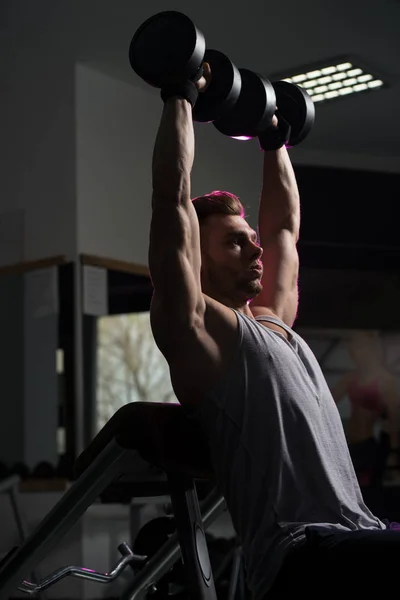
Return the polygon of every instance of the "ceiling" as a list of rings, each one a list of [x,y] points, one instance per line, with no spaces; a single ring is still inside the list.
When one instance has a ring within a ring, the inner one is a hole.
[[[396,172],[400,172],[400,121],[398,113],[400,106],[400,0],[281,0],[275,3],[258,0],[244,2],[176,0],[170,3],[159,0],[148,0],[140,4],[132,0],[85,0],[85,2],[69,2],[69,8],[74,7],[77,60],[134,86],[144,87],[151,93],[159,93],[144,84],[130,68],[128,57],[129,42],[138,26],[148,17],[162,10],[178,10],[189,16],[205,36],[207,46],[221,50],[239,67],[246,67],[272,79],[275,74],[284,74],[302,66],[339,56],[359,57],[361,61],[388,84],[388,88],[316,105],[316,120],[312,132],[302,144],[299,162]]]

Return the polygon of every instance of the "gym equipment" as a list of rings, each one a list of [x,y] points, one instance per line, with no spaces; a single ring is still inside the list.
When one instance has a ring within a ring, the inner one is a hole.
[[[244,566],[242,556],[242,550],[236,537],[228,539],[214,537],[212,533],[207,533],[206,540],[218,598],[224,598],[228,600],[245,600],[247,590],[245,580]],[[133,550],[136,554],[147,555],[150,559],[157,551],[175,532],[175,522],[172,516],[161,516],[153,519],[144,524],[138,532],[133,545]],[[152,592],[151,597],[155,600],[164,600],[171,597],[187,599],[184,565],[182,560],[177,560],[171,569],[158,581],[156,591]]]
[[[242,81],[241,75],[238,68],[232,63],[226,55],[217,50],[207,49],[205,53],[203,62],[207,62],[210,66],[212,75],[211,80],[205,92],[200,93],[192,112],[194,120],[198,122],[205,122],[210,123],[221,117],[232,109],[238,101],[241,89]]]
[[[21,461],[18,461],[13,465],[9,471],[9,475],[16,475],[22,479],[20,480],[24,480],[27,479],[31,476],[31,472],[29,468],[26,464]]]
[[[32,472],[32,478],[37,479],[54,479],[56,475],[56,469],[50,462],[46,461],[40,461],[35,467]]]
[[[180,405],[138,402],[125,405],[116,413],[97,435],[76,461],[75,470],[77,478],[55,506],[22,544],[10,551],[0,564],[0,600],[7,600],[17,589],[32,594],[49,587],[69,575],[105,583],[116,578],[128,564],[134,566],[134,580],[121,600],[135,600],[143,598],[172,567],[181,554],[185,565],[186,585],[193,600],[216,600],[215,588],[204,531],[226,508],[225,501],[214,485],[214,477],[207,444],[202,433],[186,415]],[[150,559],[143,563],[143,556],[136,556],[126,543],[119,547],[123,557],[109,573],[99,573],[78,567],[64,567],[36,584],[23,580],[45,557],[52,548],[98,497],[113,481],[126,479],[127,483],[132,486],[131,497],[149,495],[143,483],[151,479],[150,473],[154,473],[154,466],[162,471],[162,477],[158,476],[159,495],[170,494],[176,531]],[[203,482],[211,486],[211,490],[200,505],[196,488]]]
[[[135,554],[146,555],[149,559],[153,557],[161,546],[166,543],[176,530],[176,526],[174,518],[170,516],[160,516],[149,521],[141,527],[135,538],[133,545],[133,550]],[[155,592],[151,595],[155,599],[164,599],[183,591],[185,587],[184,565],[179,558],[166,574],[158,580]]]
[[[241,76],[242,82],[240,93],[237,101],[231,110],[227,111],[221,118],[214,121],[213,124],[218,131],[228,136],[243,139],[250,139],[257,136],[269,126],[276,109],[276,95],[271,83],[265,78],[247,69],[243,68],[239,70]]]
[[[241,85],[241,79],[238,68],[221,51],[210,49],[205,50],[205,42],[203,34],[186,15],[175,11],[165,11],[154,15],[145,21],[135,33],[130,44],[129,53],[129,58],[132,69],[145,81],[154,87],[161,88],[171,82],[188,80],[195,81],[201,76],[203,62],[209,62],[212,72],[212,79],[206,91],[199,95],[193,111],[193,117],[195,121],[204,122],[211,122],[233,107],[238,98]]]
[[[295,146],[305,139],[311,130],[315,119],[315,109],[313,101],[306,91],[295,84],[284,81],[270,82],[264,78],[250,71],[243,69],[239,69],[242,76],[242,86],[238,101],[230,112],[224,115],[221,119],[217,119],[213,124],[223,134],[240,139],[249,139],[259,136],[268,130],[272,125],[272,117],[276,113],[278,118],[284,119],[290,127],[290,134],[288,146]]]
[[[185,14],[175,11],[166,11],[155,14],[145,21],[136,31],[131,41],[129,49],[129,59],[132,69],[145,81],[152,86],[160,88],[172,81],[189,79],[193,81],[197,79],[201,72],[205,50],[205,40],[202,33]]]
[[[11,505],[12,510],[15,521],[20,539],[22,541],[26,538],[27,532],[22,516],[21,509],[19,503],[19,493],[18,489],[21,481],[20,477],[16,475],[11,475],[0,482],[0,494],[4,493],[8,494]]]
[[[56,583],[68,576],[77,577],[101,583],[110,583],[116,579],[128,565],[139,565],[146,561],[146,556],[138,556],[133,553],[127,543],[123,543],[119,545],[118,549],[123,556],[111,570],[109,573],[101,573],[96,571],[74,566],[70,566],[59,569],[43,580],[38,583],[24,581],[22,585],[18,587],[19,590],[30,594],[37,594],[44,591]]]
[[[238,69],[225,54],[217,50],[205,49],[205,39],[202,33],[185,14],[175,11],[166,11],[155,14],[144,22],[135,33],[130,44],[129,57],[131,67],[140,77],[152,86],[162,88],[172,82],[189,80],[196,81],[201,75],[203,62],[209,62],[211,69],[211,80],[205,92],[199,94],[193,109],[193,120],[200,122],[213,123],[217,130],[225,135],[240,139],[250,139],[258,136],[267,130],[271,123],[277,107],[280,115],[291,126],[290,147],[300,143],[309,133],[314,122],[315,110],[310,96],[299,86],[283,81],[272,83],[264,77],[244,68]]]
[[[291,83],[281,80],[272,83],[276,96],[278,116],[278,123],[280,114],[290,126],[291,130],[288,144],[290,147],[299,144],[310,132],[315,120],[315,106],[309,94],[301,87]]]
[[[22,543],[26,538],[28,534],[28,530],[25,521],[20,504],[20,499],[19,488],[21,481],[21,477],[15,474],[7,477],[0,481],[0,494],[7,494],[9,498],[18,534],[19,540]],[[32,570],[30,576],[34,583],[37,584],[39,577],[37,571]],[[3,564],[4,559],[2,561]]]

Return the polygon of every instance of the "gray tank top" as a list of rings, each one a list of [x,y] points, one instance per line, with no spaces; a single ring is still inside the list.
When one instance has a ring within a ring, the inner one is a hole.
[[[248,586],[255,600],[261,599],[271,586],[287,553],[305,540],[304,529],[310,523],[346,530],[367,529],[385,529],[385,525],[365,507],[350,457],[340,416],[317,360],[304,340],[282,322],[270,316],[259,316],[254,320],[234,310],[238,320],[238,341],[236,354],[228,370],[194,415],[200,421],[207,436],[218,483],[227,503],[234,527],[243,546]],[[276,323],[288,332],[289,339],[280,333],[261,325],[258,321]]]

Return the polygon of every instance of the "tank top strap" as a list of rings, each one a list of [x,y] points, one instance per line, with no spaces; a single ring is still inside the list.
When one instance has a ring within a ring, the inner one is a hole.
[[[256,322],[257,321],[263,321],[273,323],[279,326],[285,330],[292,338],[294,335],[294,331],[287,325],[284,322],[277,318],[269,315],[259,315],[255,317]]]
[[[298,338],[295,333],[291,328],[278,318],[267,315],[259,315],[255,317],[255,321],[260,321],[269,322],[275,324],[279,326],[287,332],[289,336],[287,341],[294,350],[298,353],[299,346],[299,342]],[[274,332],[284,337],[282,333],[276,331]]]

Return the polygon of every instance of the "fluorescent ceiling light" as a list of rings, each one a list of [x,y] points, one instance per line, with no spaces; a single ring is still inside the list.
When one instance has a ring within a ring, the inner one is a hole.
[[[369,72],[369,70],[361,67],[351,60],[341,59],[329,61],[318,67],[314,66],[301,72],[299,71],[291,76],[280,78],[287,82],[294,83],[306,90],[314,102],[321,102],[339,98],[357,93],[375,90],[385,85],[383,80]]]

